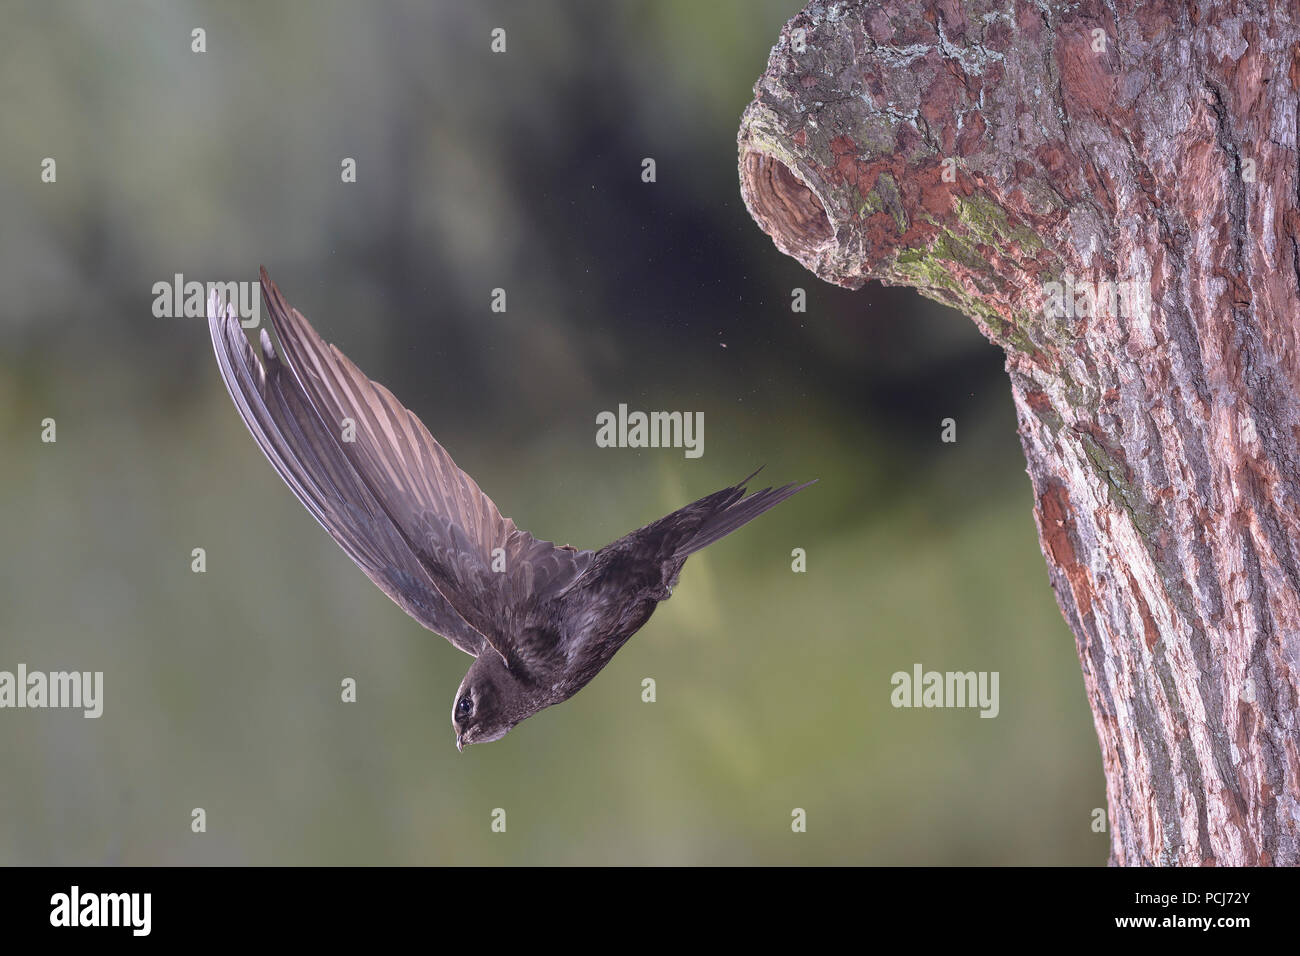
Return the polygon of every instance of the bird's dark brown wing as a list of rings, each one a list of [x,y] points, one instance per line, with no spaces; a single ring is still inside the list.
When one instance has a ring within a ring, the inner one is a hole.
[[[276,360],[263,332],[263,370],[233,318],[210,320],[223,376],[254,437],[297,496],[376,583],[420,622],[476,656],[488,645],[508,661],[519,617],[529,606],[558,594],[586,570],[592,552],[556,547],[517,528],[451,459],[414,414],[401,405],[383,386],[370,380],[337,349],[324,343],[298,311],[291,308],[262,270],[262,288],[285,361]]]

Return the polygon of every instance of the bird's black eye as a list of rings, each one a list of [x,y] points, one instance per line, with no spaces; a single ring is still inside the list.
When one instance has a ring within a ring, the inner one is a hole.
[[[459,717],[468,717],[473,707],[471,696],[467,694],[461,697],[457,704],[457,713]]]

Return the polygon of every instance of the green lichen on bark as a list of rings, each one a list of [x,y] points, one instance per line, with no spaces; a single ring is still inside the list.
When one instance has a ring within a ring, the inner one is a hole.
[[[859,219],[864,219],[882,210],[883,206],[880,195],[874,189],[869,191],[864,195],[860,189],[854,191],[859,200],[856,212]]]
[[[908,228],[909,222],[902,198],[896,182],[890,174],[882,172],[877,178],[875,186],[872,191],[879,196],[881,208],[893,218],[899,235],[905,235]]]
[[[1078,431],[1079,437],[1087,457],[1101,477],[1106,481],[1112,501],[1129,515],[1140,535],[1146,540],[1161,524],[1152,507],[1128,479],[1128,469],[1124,462],[1086,431]]]
[[[1045,248],[1042,241],[1028,226],[1011,226],[1005,211],[992,200],[978,193],[963,197],[958,196],[955,201],[955,210],[961,223],[984,244],[997,247],[1008,255],[1018,250],[1022,254],[1035,253]]]
[[[958,277],[958,268],[967,274],[986,275],[986,258],[981,255],[977,242],[942,227],[929,245],[900,250],[879,277],[893,283],[915,287],[924,294],[975,319],[1000,346],[1033,359],[1042,355],[1042,348],[1030,330],[1038,329],[1035,317],[1026,311],[1000,312],[987,301],[983,290],[972,291]]]

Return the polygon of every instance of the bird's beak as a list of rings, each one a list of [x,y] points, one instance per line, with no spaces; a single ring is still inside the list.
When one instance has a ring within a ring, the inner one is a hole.
[[[456,745],[458,752],[463,752],[463,741],[461,735],[457,733],[456,740]]]

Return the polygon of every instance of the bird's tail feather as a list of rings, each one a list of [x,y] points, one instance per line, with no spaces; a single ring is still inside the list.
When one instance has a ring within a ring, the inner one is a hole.
[[[733,492],[732,500],[699,526],[694,534],[679,545],[674,556],[684,558],[719,540],[798,492],[815,483],[817,479],[800,484],[789,484],[776,488],[767,488],[744,497],[745,485],[749,477],[728,491]]]

